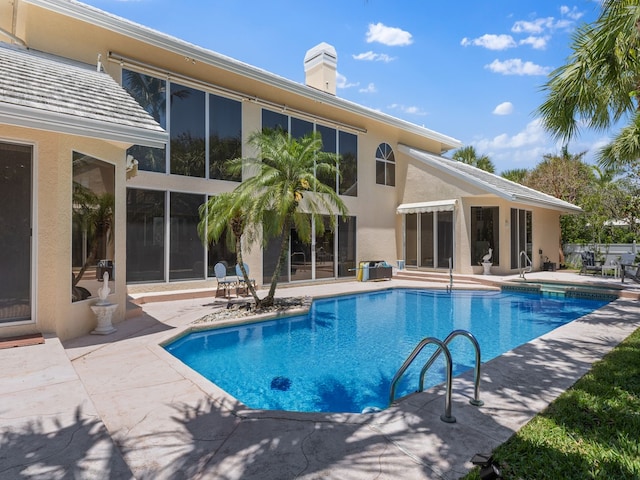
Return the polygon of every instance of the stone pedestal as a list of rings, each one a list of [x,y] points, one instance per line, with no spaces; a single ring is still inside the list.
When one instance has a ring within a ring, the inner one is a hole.
[[[116,331],[112,324],[112,317],[114,312],[118,306],[117,304],[105,303],[106,304],[97,303],[99,304],[92,305],[91,308],[97,318],[97,327],[90,334],[102,335],[106,335]]]
[[[490,262],[482,262],[483,270],[483,274],[486,275],[491,275],[491,269],[492,263]]]

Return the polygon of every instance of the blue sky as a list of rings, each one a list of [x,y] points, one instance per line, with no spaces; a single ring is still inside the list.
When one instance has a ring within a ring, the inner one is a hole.
[[[596,20],[599,10],[598,0],[553,1],[549,0],[469,0],[447,1],[405,0],[326,0],[312,3],[299,0],[244,1],[234,0],[84,0],[90,5],[263,69],[296,82],[304,83],[303,61],[306,51],[321,42],[332,44],[338,53],[338,96],[453,137],[491,158],[498,173],[512,168],[532,168],[548,153],[559,153],[561,146],[541,129],[535,111],[545,98],[541,90],[547,74],[564,63],[570,52],[571,35],[579,24]],[[568,146],[571,153],[588,151],[586,159],[591,160],[595,149],[607,142],[607,133],[586,131]]]

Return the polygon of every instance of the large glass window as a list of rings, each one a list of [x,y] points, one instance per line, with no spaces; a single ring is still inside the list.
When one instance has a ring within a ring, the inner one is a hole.
[[[301,138],[313,132],[313,123],[308,121],[293,117],[291,117],[291,136],[296,139]]]
[[[491,262],[495,265],[499,265],[499,249],[500,245],[499,238],[499,207],[471,207],[471,265],[480,265],[485,254],[487,254],[491,247],[492,253]]]
[[[203,195],[170,192],[170,229],[169,280],[193,279],[204,278],[205,273],[204,266],[204,247],[197,233],[197,225],[199,221],[199,207],[205,200]]]
[[[435,246],[434,229],[435,228],[434,221],[435,214],[432,212],[420,213],[420,242],[421,262],[419,266],[433,268],[435,265],[435,261],[434,257],[435,253],[434,246]]]
[[[263,131],[274,130],[282,130],[287,132],[289,131],[288,124],[288,116],[284,114],[279,113],[264,109],[262,111],[262,127]]]
[[[330,217],[324,215],[323,218],[325,229],[322,235],[316,233],[315,267],[315,278],[335,278],[335,232],[329,229]]]
[[[196,89],[172,83],[171,88],[170,155],[171,173],[181,175],[197,177],[205,177],[205,92]]]
[[[0,273],[0,309],[0,323],[31,319],[31,271],[32,185],[32,147],[4,143],[0,143],[0,226]]]
[[[316,125],[316,131],[321,135],[322,143],[322,151],[335,154],[337,151],[337,143],[336,130],[332,128],[321,125]],[[337,179],[337,174],[335,177],[331,177],[325,174],[317,175],[318,180],[336,191]]]
[[[122,78],[122,87],[164,128],[166,128],[166,81],[147,75],[137,72],[123,69]],[[166,152],[164,148],[154,148],[135,145],[128,149],[127,154],[133,156],[138,162],[138,168],[142,170],[156,172],[166,172]]]
[[[111,164],[77,152],[73,152],[72,159],[73,164],[72,225],[72,301],[78,301],[97,296],[105,270],[109,273],[109,287],[113,292],[115,285],[112,281],[114,277],[113,263],[115,256],[114,233],[115,187],[115,166]]]
[[[322,141],[322,151],[338,155],[340,178],[338,185],[338,178],[329,178],[319,175],[318,180],[337,191],[342,195],[351,196],[357,196],[357,164],[358,154],[357,135],[338,130],[324,125],[315,124],[315,131],[320,133]],[[293,117],[290,118],[284,114],[262,109],[262,130],[275,129],[290,131],[293,138],[299,138],[312,131],[313,123]]]
[[[303,243],[299,238],[296,230],[291,228],[290,237],[290,246],[288,254],[288,262],[284,266],[279,281],[283,282],[355,276],[356,256],[356,217],[338,218],[337,229],[333,231],[329,229],[329,217],[324,215],[325,231],[321,234],[317,233],[315,237],[315,251],[311,244]],[[269,284],[278,260],[281,238],[271,238],[263,250],[263,283]],[[336,264],[338,270],[336,276]]]
[[[341,217],[338,218],[338,277],[350,277],[356,275],[355,266],[356,268],[356,217],[350,216],[345,218]]]
[[[405,263],[408,266],[418,266],[418,214],[407,214],[405,217]]]
[[[290,247],[291,281],[309,280],[313,278],[312,261],[312,253],[311,244],[302,242],[296,229],[291,228]]]
[[[226,162],[231,159],[242,157],[241,121],[241,102],[211,94],[209,98],[209,178],[241,182],[241,174],[231,175],[225,169]]]
[[[449,268],[449,258],[453,262],[454,235],[453,230],[453,211],[444,211],[442,212],[427,212],[406,214],[405,219],[405,265],[429,268]]]
[[[437,268],[449,268],[449,261],[451,261],[451,267],[454,267],[453,250],[453,211],[446,211],[442,212],[437,212]]]
[[[511,209],[510,215],[511,227],[511,268],[513,269],[525,267],[525,259],[521,257],[521,252],[525,252],[529,259],[533,259],[532,236],[532,212],[527,210]]]
[[[341,177],[339,191],[340,195],[353,196],[357,196],[357,161],[358,155],[357,140],[357,136],[340,130],[339,135],[339,168]]]
[[[130,188],[127,193],[127,283],[140,282],[153,282],[164,281],[165,259],[165,192]]]
[[[386,143],[382,143],[377,147],[376,154],[376,183],[382,185],[395,186],[395,157],[392,148]]]

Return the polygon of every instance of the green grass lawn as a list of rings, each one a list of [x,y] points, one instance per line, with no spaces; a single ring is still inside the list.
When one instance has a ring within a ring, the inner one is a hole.
[[[504,479],[567,480],[603,479],[612,480],[640,479],[640,330],[637,330],[599,362],[569,390],[563,394],[547,408],[492,453],[497,463]],[[479,479],[479,475],[476,469],[463,478],[467,480]]]

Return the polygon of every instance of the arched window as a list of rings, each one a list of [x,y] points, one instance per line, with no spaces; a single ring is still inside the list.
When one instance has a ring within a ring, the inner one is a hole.
[[[392,148],[386,143],[382,143],[377,147],[376,154],[376,183],[382,185],[395,186],[395,157]]]

